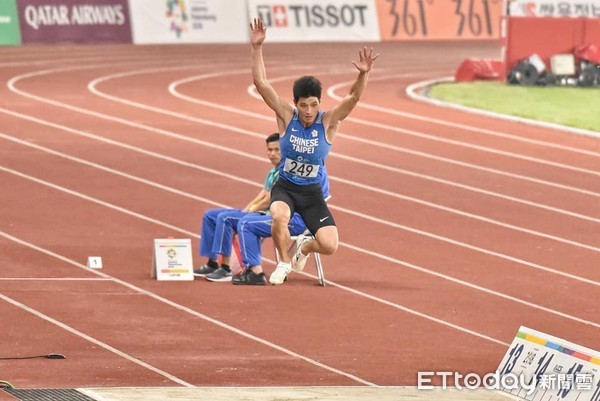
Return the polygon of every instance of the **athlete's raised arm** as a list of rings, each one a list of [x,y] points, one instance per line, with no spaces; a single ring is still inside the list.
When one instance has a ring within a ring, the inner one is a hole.
[[[252,49],[251,53],[252,59],[252,74],[255,87],[267,105],[275,112],[281,135],[281,130],[285,128],[293,113],[293,106],[278,95],[273,87],[267,79],[265,66],[263,58],[262,45],[266,37],[266,29],[260,19],[255,18],[250,25],[250,32]]]
[[[324,122],[326,127],[326,134],[329,142],[333,142],[339,123],[347,117],[354,108],[362,96],[366,88],[368,79],[368,75],[372,68],[375,60],[379,57],[379,53],[374,55],[373,48],[369,50],[365,47],[359,50],[359,62],[352,61],[359,73],[350,89],[349,93],[342,99],[340,103],[327,112],[324,118]]]

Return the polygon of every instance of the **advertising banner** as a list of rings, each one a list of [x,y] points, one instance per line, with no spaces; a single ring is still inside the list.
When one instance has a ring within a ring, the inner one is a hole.
[[[248,0],[250,18],[260,17],[268,29],[268,41],[277,42],[353,41],[360,42],[380,40],[376,6],[374,0],[341,0],[337,1],[307,0]]]
[[[15,0],[2,0],[0,3],[0,45],[13,45],[20,44],[21,40],[19,26],[17,10]]]
[[[503,13],[503,0],[377,0],[382,41],[405,40],[445,40],[468,39],[500,39],[501,20]]]
[[[249,41],[249,21],[247,15],[246,0],[129,0],[132,17],[133,41],[137,44],[164,43],[243,43]]]
[[[23,43],[82,43],[105,42],[131,42],[131,33],[127,0],[18,0],[19,16]]]
[[[556,0],[511,0],[509,4],[509,15],[512,17],[543,17],[566,18],[600,18],[600,0],[578,0],[574,1]]]

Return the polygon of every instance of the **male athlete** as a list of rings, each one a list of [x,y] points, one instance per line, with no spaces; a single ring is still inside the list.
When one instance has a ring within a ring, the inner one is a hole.
[[[374,55],[372,47],[368,52],[366,47],[359,50],[359,62],[351,61],[359,72],[349,92],[340,103],[328,111],[320,111],[321,91],[321,83],[313,76],[305,76],[298,79],[293,85],[293,105],[278,95],[267,79],[262,50],[262,45],[266,37],[266,29],[260,19],[256,19],[250,24],[252,49],[251,53],[253,82],[266,104],[275,112],[280,136],[281,160],[279,167],[280,177],[272,188],[270,211],[273,217],[272,234],[281,259],[268,281],[272,284],[282,284],[291,270],[301,271],[304,267],[309,253],[315,252],[330,256],[338,247],[338,232],[333,218],[323,197],[320,183],[325,161],[340,124],[351,112],[365,91],[369,73],[379,54]],[[299,212],[315,240],[302,236],[298,237],[296,254],[291,257],[287,254],[291,244],[288,223],[294,212]]]

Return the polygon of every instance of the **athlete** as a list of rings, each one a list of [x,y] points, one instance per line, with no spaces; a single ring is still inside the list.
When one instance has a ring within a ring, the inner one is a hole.
[[[359,62],[351,61],[359,73],[347,94],[340,103],[328,111],[320,110],[322,84],[313,76],[305,76],[296,80],[293,86],[293,104],[280,97],[267,79],[262,49],[266,36],[266,29],[261,19],[254,19],[250,25],[251,33],[251,53],[253,82],[258,92],[266,103],[275,113],[280,135],[281,161],[279,165],[279,179],[272,188],[270,211],[273,217],[272,236],[281,258],[269,280],[272,285],[282,284],[291,270],[301,271],[304,267],[309,254],[314,251],[328,256],[337,250],[338,242],[338,233],[333,216],[330,212],[324,199],[320,183],[324,167],[324,163],[342,120],[346,118],[354,108],[365,91],[369,74],[378,55],[365,47],[359,50]],[[297,250],[293,256],[287,255],[292,243],[287,224],[295,211],[299,213],[315,239],[299,235],[297,242]]]

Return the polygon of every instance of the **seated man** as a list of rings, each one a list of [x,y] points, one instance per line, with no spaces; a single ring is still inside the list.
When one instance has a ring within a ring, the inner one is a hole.
[[[259,216],[258,212],[263,212],[268,210],[270,202],[270,191],[273,184],[278,178],[279,173],[277,167],[280,160],[279,133],[273,133],[266,138],[267,156],[274,167],[268,172],[263,187],[256,197],[242,210],[236,209],[212,209],[205,212],[202,225],[200,248],[200,255],[208,258],[206,265],[194,270],[194,276],[203,277],[210,281],[231,281],[232,275],[229,263],[231,255],[233,235],[240,219],[249,214]],[[219,255],[223,256],[221,266],[217,263]]]
[[[234,276],[232,281],[234,285],[265,285],[267,281],[261,265],[261,244],[263,238],[271,237],[271,228],[273,220],[271,214],[248,214],[239,220],[237,230],[239,240],[242,259],[242,266],[244,270],[238,275]],[[294,213],[288,224],[288,228],[291,236],[299,236],[299,241],[302,242],[302,234],[307,228],[299,213]],[[325,166],[321,184],[323,191],[323,197],[326,199],[330,197],[328,175]]]

